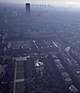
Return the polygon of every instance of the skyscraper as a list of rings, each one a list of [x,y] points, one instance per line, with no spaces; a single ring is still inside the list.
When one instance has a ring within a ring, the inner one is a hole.
[[[26,3],[26,14],[29,15],[30,15],[30,3]]]

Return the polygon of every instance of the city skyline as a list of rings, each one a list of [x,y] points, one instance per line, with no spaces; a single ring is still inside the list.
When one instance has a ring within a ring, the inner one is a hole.
[[[44,3],[48,4],[55,3],[64,3],[68,2],[73,3],[80,3],[80,0],[0,0],[0,3],[23,3],[27,2],[34,3],[43,3],[44,5]]]

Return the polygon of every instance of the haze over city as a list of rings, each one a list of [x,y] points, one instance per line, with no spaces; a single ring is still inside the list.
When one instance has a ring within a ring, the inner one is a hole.
[[[0,93],[80,93],[80,4],[79,0],[0,0]]]
[[[75,7],[80,8],[80,0],[0,0],[0,3],[6,3],[19,4],[26,4],[24,3],[28,2],[32,4],[44,4],[42,5],[46,4],[47,6],[47,4],[56,6],[67,7]]]

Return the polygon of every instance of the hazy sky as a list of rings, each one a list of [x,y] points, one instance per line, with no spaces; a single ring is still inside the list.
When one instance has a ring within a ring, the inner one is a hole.
[[[80,0],[0,0],[0,2],[1,2],[5,3],[3,2],[10,3],[23,3],[27,2],[36,3],[45,3],[43,2],[47,3],[60,2],[80,2]]]
[[[69,7],[74,7],[74,6],[78,8],[80,8],[80,0],[0,0],[0,3],[21,3],[26,4],[24,3],[29,2],[33,4],[50,4],[55,6],[59,6],[64,7],[62,6]]]

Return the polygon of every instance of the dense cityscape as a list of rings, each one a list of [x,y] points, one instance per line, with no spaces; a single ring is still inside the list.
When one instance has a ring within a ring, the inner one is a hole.
[[[0,93],[80,93],[80,30],[80,12],[78,11],[73,11],[60,8],[58,9],[48,5],[42,5],[38,6],[32,5],[32,6],[28,4],[24,5],[14,5],[1,4],[0,7]]]

